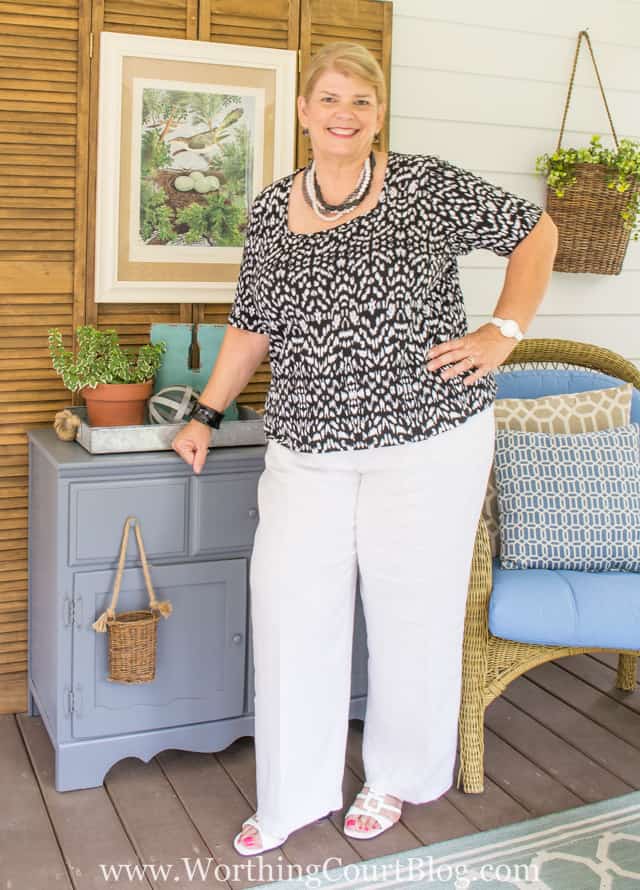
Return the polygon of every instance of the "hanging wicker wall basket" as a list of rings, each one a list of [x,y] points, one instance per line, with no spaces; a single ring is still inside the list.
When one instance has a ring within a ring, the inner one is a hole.
[[[546,209],[559,229],[559,244],[553,267],[555,271],[615,275],[620,273],[630,238],[630,229],[625,226],[621,213],[628,205],[636,188],[621,193],[607,186],[613,171],[602,164],[577,163],[575,167],[576,182],[568,187],[562,197],[557,197],[553,187],[547,187]],[[617,151],[619,145],[588,33],[582,30],[579,34],[557,148],[560,149],[575,76],[577,62],[582,39],[586,40],[591,56]]]
[[[158,602],[152,584],[146,555],[138,522],[135,517],[127,517],[123,531],[118,564],[110,607],[91,625],[96,632],[108,632],[108,681],[135,684],[150,682],[155,680],[157,639],[157,624],[160,617],[168,618],[172,611],[172,604],[168,601]],[[149,609],[115,613],[122,580],[130,527],[134,529],[140,555],[149,601]]]
[[[624,227],[621,213],[629,203],[630,192],[620,193],[606,185],[611,172],[603,165],[582,163],[575,166],[576,181],[565,193],[563,197],[557,197],[553,188],[547,187],[546,209],[559,229],[559,240],[558,249],[553,267],[555,271],[615,275],[620,274],[630,237],[630,230]]]

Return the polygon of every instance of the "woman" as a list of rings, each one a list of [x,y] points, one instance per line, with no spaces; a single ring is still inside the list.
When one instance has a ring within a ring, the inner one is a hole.
[[[326,46],[315,56],[303,78],[297,113],[312,142],[314,163],[265,187],[252,205],[239,282],[221,352],[200,401],[205,406],[175,439],[173,447],[199,473],[206,458],[210,431],[269,351],[272,375],[263,419],[268,448],[258,487],[259,520],[249,569],[255,670],[255,738],[258,810],[233,841],[237,851],[245,856],[280,846],[291,832],[340,808],[348,723],[354,603],[358,571],[367,630],[368,694],[363,746],[366,783],[345,817],[344,831],[351,837],[372,838],[398,821],[403,800],[418,804],[436,799],[451,787],[455,762],[465,606],[475,537],[493,456],[495,380],[491,372],[505,360],[533,319],[549,279],[556,247],[556,228],[542,209],[434,156],[372,151],[373,140],[383,125],[386,103],[383,74],[373,56],[362,46],[340,43]],[[482,247],[510,258],[493,320],[468,333],[457,269],[457,256]]]

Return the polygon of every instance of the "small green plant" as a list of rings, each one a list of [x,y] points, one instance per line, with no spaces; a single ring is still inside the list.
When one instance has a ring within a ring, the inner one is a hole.
[[[156,344],[148,344],[141,346],[136,357],[134,350],[124,349],[119,345],[117,330],[111,329],[102,331],[90,325],[78,326],[76,331],[78,348],[76,354],[64,347],[62,334],[59,329],[50,329],[48,333],[48,343],[53,366],[68,390],[76,391],[86,387],[94,388],[102,383],[141,383],[152,379],[161,365],[163,354],[166,350],[166,343],[162,341]]]
[[[580,149],[559,148],[552,155],[544,154],[536,157],[536,172],[546,176],[547,185],[554,189],[557,197],[563,197],[565,193],[576,181],[576,164],[603,164],[610,172],[607,183],[608,187],[620,193],[630,192],[628,204],[621,213],[625,228],[630,229],[632,239],[637,241],[640,236],[640,144],[629,139],[620,139],[617,150],[605,148],[602,144],[598,135],[593,135],[588,147]]]

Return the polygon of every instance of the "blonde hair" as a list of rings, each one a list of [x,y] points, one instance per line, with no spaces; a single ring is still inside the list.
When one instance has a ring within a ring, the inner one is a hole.
[[[340,41],[331,43],[324,46],[312,57],[301,76],[300,93],[308,102],[319,77],[327,71],[336,70],[348,76],[356,76],[369,84],[374,88],[378,104],[386,104],[387,94],[385,79],[382,69],[372,53],[364,46],[360,44]]]

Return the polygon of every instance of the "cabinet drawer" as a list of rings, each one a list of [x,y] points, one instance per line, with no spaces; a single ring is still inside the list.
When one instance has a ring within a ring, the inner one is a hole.
[[[99,561],[113,561],[117,559],[125,520],[130,514],[138,518],[146,551],[149,558],[178,556],[187,554],[188,478],[171,479],[163,478],[141,479],[92,483],[71,483],[70,488],[70,517],[69,562],[73,565]],[[136,538],[132,533],[129,538],[128,558],[138,560]]]
[[[193,531],[192,554],[210,553],[226,549],[251,548],[258,521],[257,490],[259,473],[230,473],[217,474],[193,480],[192,527]]]

